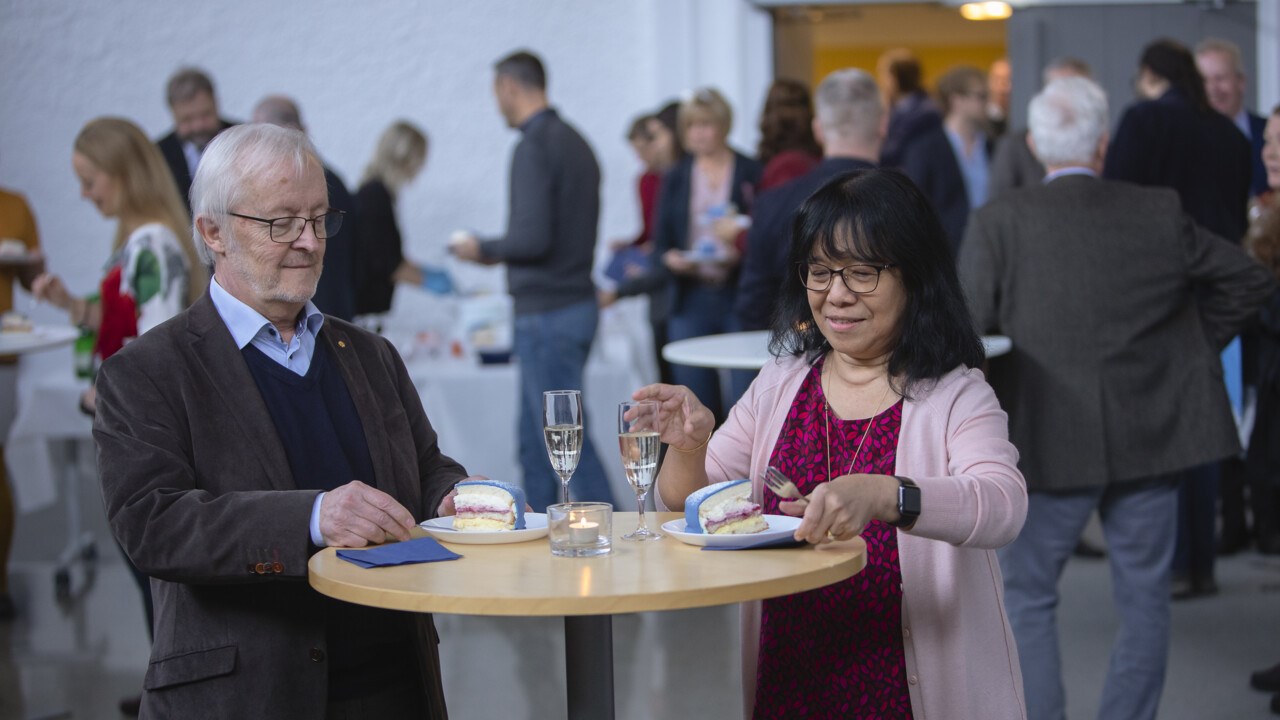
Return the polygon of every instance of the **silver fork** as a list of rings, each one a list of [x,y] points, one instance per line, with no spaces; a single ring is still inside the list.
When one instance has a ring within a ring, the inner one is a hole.
[[[768,466],[764,480],[765,485],[779,497],[806,504],[808,503],[808,498],[801,493],[795,484],[775,467]]]

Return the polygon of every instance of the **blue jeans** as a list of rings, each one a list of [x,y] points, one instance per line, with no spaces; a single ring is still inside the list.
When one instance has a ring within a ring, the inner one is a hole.
[[[1059,578],[1093,509],[1099,510],[1106,540],[1119,626],[1112,650],[1098,716],[1101,720],[1155,719],[1164,680],[1168,654],[1170,625],[1170,571],[1176,531],[1177,493],[1179,474],[1067,493],[1030,492],[1027,520],[1019,538],[999,552],[1005,587],[1005,605],[1018,647],[1029,720],[1064,720],[1065,704],[1056,618]]]
[[[679,303],[679,310],[672,313],[668,320],[668,341],[674,341],[730,332],[735,328],[732,309],[736,290],[732,285],[719,287],[698,285],[686,289]],[[672,375],[676,384],[688,387],[694,394],[714,415],[718,424],[724,420],[728,408],[738,398],[732,395],[734,388],[722,387],[719,370],[673,364]],[[750,381],[746,380],[741,389],[745,390]],[[727,399],[724,395],[725,391],[731,394]]]
[[[598,315],[596,300],[592,299],[543,313],[516,316],[514,322],[514,351],[519,363],[521,404],[518,432],[518,450],[527,500],[534,511],[543,512],[548,505],[560,502],[560,480],[551,467],[545,443],[543,412],[543,391],[569,389],[582,390],[584,370],[596,330]],[[578,500],[613,502],[609,484],[584,422],[583,447],[579,465],[570,482],[571,495]]]

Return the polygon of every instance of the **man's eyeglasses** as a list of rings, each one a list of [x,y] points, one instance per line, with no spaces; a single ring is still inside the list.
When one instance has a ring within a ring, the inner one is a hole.
[[[836,269],[817,263],[799,263],[800,278],[805,288],[814,292],[824,292],[830,289],[834,276],[839,275],[846,288],[854,293],[861,294],[873,292],[877,287],[881,272],[895,266],[891,264],[874,265],[870,264],[856,264]]]
[[[266,224],[269,228],[269,234],[271,241],[279,243],[293,243],[301,237],[307,223],[311,223],[317,239],[328,239],[337,234],[341,228],[345,211],[331,209],[326,213],[310,218],[288,216],[269,219],[256,217],[228,211],[228,215]]]

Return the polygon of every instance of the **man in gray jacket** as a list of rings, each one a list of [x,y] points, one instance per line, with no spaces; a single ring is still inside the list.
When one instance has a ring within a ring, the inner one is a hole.
[[[522,138],[512,157],[507,233],[503,237],[487,239],[468,237],[451,244],[452,252],[461,259],[486,264],[506,263],[508,290],[515,306],[514,347],[520,370],[519,454],[528,502],[537,512],[558,501],[558,480],[551,470],[544,441],[542,399],[545,390],[582,389],[584,369],[596,331],[598,314],[592,275],[599,211],[600,170],[592,150],[583,137],[548,105],[546,74],[542,63],[534,54],[520,50],[496,63],[494,90],[499,109],[510,127],[521,130]],[[584,431],[580,462],[570,485],[576,500],[613,501],[607,480],[595,449]]]
[[[1010,430],[1030,492],[1027,522],[1019,538],[1000,552],[1009,618],[1018,644],[1030,720],[1059,720],[1065,714],[1055,614],[1059,576],[1092,510],[1099,510],[1108,545],[1119,625],[1101,701],[1099,718],[1156,718],[1169,646],[1169,582],[1175,535],[1178,477],[1187,469],[1240,451],[1217,355],[1275,288],[1269,273],[1237,248],[1190,221],[1174,191],[1098,179],[1107,146],[1107,103],[1102,89],[1084,77],[1052,81],[1031,103],[1029,114],[1033,150],[1048,170],[1043,184],[1016,190],[982,208],[970,219],[959,266],[979,329],[1010,335],[1014,352],[991,365],[992,382],[1009,417]]]

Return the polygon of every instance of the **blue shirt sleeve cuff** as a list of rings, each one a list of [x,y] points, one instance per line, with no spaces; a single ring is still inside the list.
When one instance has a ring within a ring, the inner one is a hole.
[[[320,530],[320,513],[321,503],[326,493],[321,491],[317,496],[314,502],[310,520],[309,530],[311,543],[318,547],[326,547],[326,543],[324,540]]]

